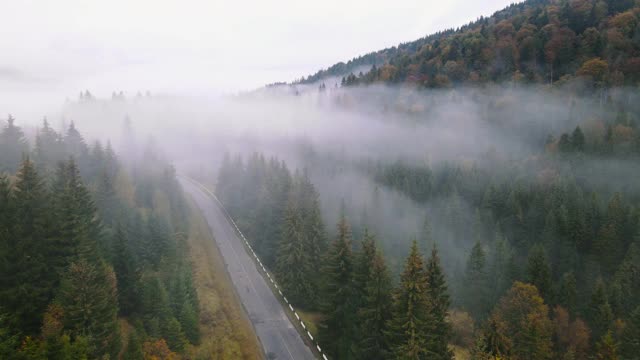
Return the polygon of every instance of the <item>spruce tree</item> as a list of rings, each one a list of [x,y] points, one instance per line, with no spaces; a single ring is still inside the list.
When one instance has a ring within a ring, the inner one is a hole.
[[[48,219],[49,209],[47,205],[47,194],[33,162],[27,156],[22,164],[14,187],[13,212],[14,220],[13,229],[7,245],[8,256],[6,266],[7,273],[3,277],[4,286],[0,291],[0,307],[11,310],[10,324],[13,329],[21,330],[26,334],[34,334],[38,332],[41,322],[42,315],[53,294],[53,284],[55,279],[52,269],[48,266],[49,260],[51,223]]]
[[[354,342],[355,320],[355,311],[353,293],[354,261],[351,246],[351,230],[343,213],[338,224],[338,235],[331,244],[328,251],[323,269],[323,275],[324,281],[322,295],[321,310],[325,316],[319,327],[319,338],[328,354],[338,359],[353,359],[352,348]]]
[[[57,226],[51,250],[54,255],[52,259],[54,267],[58,273],[63,272],[71,262],[83,258],[91,262],[96,261],[98,256],[98,240],[100,236],[101,226],[90,194],[82,182],[78,168],[71,157],[68,162],[59,164],[52,191],[55,221]]]
[[[64,318],[65,328],[69,329],[71,335],[87,337],[92,357],[97,358],[107,355],[113,356],[117,353],[119,345],[119,335],[117,317],[117,299],[116,278],[112,269],[100,262],[94,265],[83,258],[70,264],[67,271],[64,275],[59,292],[58,299],[64,311]]]
[[[391,294],[392,290],[391,280],[383,257],[380,252],[376,252],[370,266],[369,275],[364,287],[364,295],[358,313],[359,335],[357,346],[357,359],[366,360],[386,359],[391,355],[389,345],[387,339],[389,322],[391,318],[390,310],[392,302]]]
[[[311,255],[307,250],[307,242],[304,223],[304,219],[302,215],[302,210],[299,205],[299,199],[300,193],[297,191],[291,195],[285,214],[282,237],[279,244],[276,265],[276,271],[280,284],[293,303],[303,307],[307,307],[313,304],[316,292],[316,290],[313,285],[312,274],[315,270],[312,266],[311,259]]]
[[[425,270],[423,258],[418,248],[416,240],[414,240],[403,271],[400,278],[400,283],[393,296],[392,317],[389,326],[389,339],[394,358],[405,359],[427,359],[426,349],[427,341],[425,330],[431,321],[430,316],[429,301],[427,295],[427,276]]]
[[[613,314],[607,295],[604,282],[601,278],[598,278],[596,282],[589,306],[587,310],[587,315],[592,331],[594,339],[600,339],[610,328],[613,318]]]
[[[528,282],[536,286],[543,298],[547,300],[551,298],[551,269],[543,247],[539,244],[533,246],[529,252],[527,268],[527,278]]]
[[[640,356],[640,305],[630,315],[622,334],[620,353],[625,359],[631,359]]]
[[[480,243],[476,243],[472,249],[467,261],[464,280],[463,296],[463,302],[465,307],[476,320],[484,319],[488,313],[489,309],[488,295],[489,291],[489,286],[485,253]]]
[[[426,292],[429,305],[430,317],[431,321],[426,327],[427,340],[425,349],[429,359],[447,360],[453,358],[453,353],[449,350],[448,345],[451,338],[451,326],[448,321],[448,311],[450,304],[450,300],[444,275],[436,246],[434,245],[431,251],[431,255],[427,261],[426,270],[427,287]]]
[[[14,172],[18,169],[22,159],[28,152],[28,145],[25,139],[23,131],[20,127],[15,125],[15,120],[10,114],[7,120],[7,125],[3,127],[0,133],[0,172]]]
[[[118,301],[120,313],[125,316],[132,314],[137,309],[137,305],[139,278],[139,274],[135,264],[128,240],[125,233],[119,224],[114,235],[113,260],[113,265],[117,280],[118,286]]]

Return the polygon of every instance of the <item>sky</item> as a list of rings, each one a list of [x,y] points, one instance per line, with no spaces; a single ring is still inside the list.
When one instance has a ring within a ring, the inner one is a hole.
[[[252,89],[275,81],[290,81],[341,61],[345,61],[362,54],[416,39],[445,28],[456,27],[505,7],[511,1],[501,0],[486,0],[481,2],[456,0],[334,0],[312,1],[274,0],[267,1],[171,0],[24,0],[18,1],[0,0],[0,50],[0,113],[23,98],[41,98],[61,102],[67,97],[76,97],[79,90],[88,89],[99,96],[109,96],[113,90],[121,90],[129,94],[149,90],[156,93],[191,94],[229,93]]]

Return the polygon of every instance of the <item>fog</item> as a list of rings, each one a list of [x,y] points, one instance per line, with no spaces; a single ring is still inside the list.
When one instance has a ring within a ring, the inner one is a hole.
[[[112,98],[90,98],[67,100],[58,110],[47,114],[49,121],[56,130],[62,131],[72,120],[90,144],[93,140],[111,141],[123,161],[134,165],[146,150],[165,157],[181,172],[213,184],[224,154],[250,156],[254,151],[285,160],[290,169],[306,169],[319,192],[324,219],[331,235],[337,222],[340,206],[344,203],[357,238],[365,225],[373,230],[390,258],[394,272],[399,270],[399,259],[406,254],[410,240],[421,237],[421,227],[426,217],[431,222],[449,274],[461,270],[472,240],[456,240],[447,224],[445,210],[450,198],[435,198],[421,204],[396,191],[376,182],[371,172],[376,166],[398,162],[417,167],[459,166],[478,169],[492,175],[498,183],[517,173],[521,182],[536,182],[547,166],[544,156],[546,137],[572,131],[578,123],[597,122],[606,112],[596,98],[570,95],[561,88],[525,87],[514,85],[419,91],[410,88],[374,86],[359,88],[339,88],[327,85],[327,91],[319,91],[317,84],[306,86],[287,86],[271,87],[231,96],[178,96],[145,94]],[[576,172],[578,177],[595,190],[610,192],[624,189],[638,191],[634,178],[640,171],[635,161],[622,159],[615,162],[584,157]],[[458,199],[464,221],[472,224],[476,209]],[[23,123],[19,117],[17,123],[24,127],[32,142],[36,132],[35,123]],[[638,97],[622,89],[610,91],[614,98]],[[588,126],[584,131],[588,139],[597,136]]]

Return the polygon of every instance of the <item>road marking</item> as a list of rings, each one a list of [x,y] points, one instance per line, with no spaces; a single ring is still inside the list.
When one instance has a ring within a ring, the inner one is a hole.
[[[291,304],[289,304],[289,307],[292,312],[294,311],[294,310]]]
[[[300,321],[300,323],[305,330],[306,330],[306,327],[302,321]]]
[[[307,331],[307,333],[310,339],[313,340],[314,339],[312,335],[311,335],[309,331]]]
[[[299,321],[300,319],[300,318],[298,314],[296,313],[298,312],[294,312],[294,314]]]
[[[316,345],[316,347],[318,351],[318,352],[322,353],[321,349],[319,345]]]
[[[249,276],[247,271],[244,265],[240,260],[237,252],[228,238],[226,236],[224,242],[230,246],[236,260],[236,261],[240,266],[246,277],[249,281],[250,285],[253,290],[255,294],[258,294],[257,289],[256,291],[255,285]],[[290,349],[281,332],[277,331],[277,333],[281,341],[288,353],[290,358],[296,360],[292,354]],[[222,205],[215,195],[203,186],[201,185],[222,207]],[[257,297],[262,305],[266,307],[261,297]],[[219,229],[222,231],[224,229]]]

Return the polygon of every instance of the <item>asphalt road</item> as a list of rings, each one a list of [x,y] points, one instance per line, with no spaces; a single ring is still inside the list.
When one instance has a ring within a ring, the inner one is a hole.
[[[232,225],[227,219],[215,200],[200,188],[188,180],[179,178],[185,192],[191,196],[205,217],[224,259],[228,273],[255,329],[257,335],[268,359],[290,359],[295,360],[316,359],[305,343],[286,315],[285,310],[273,293],[260,273],[255,263],[245,249],[242,241]]]

